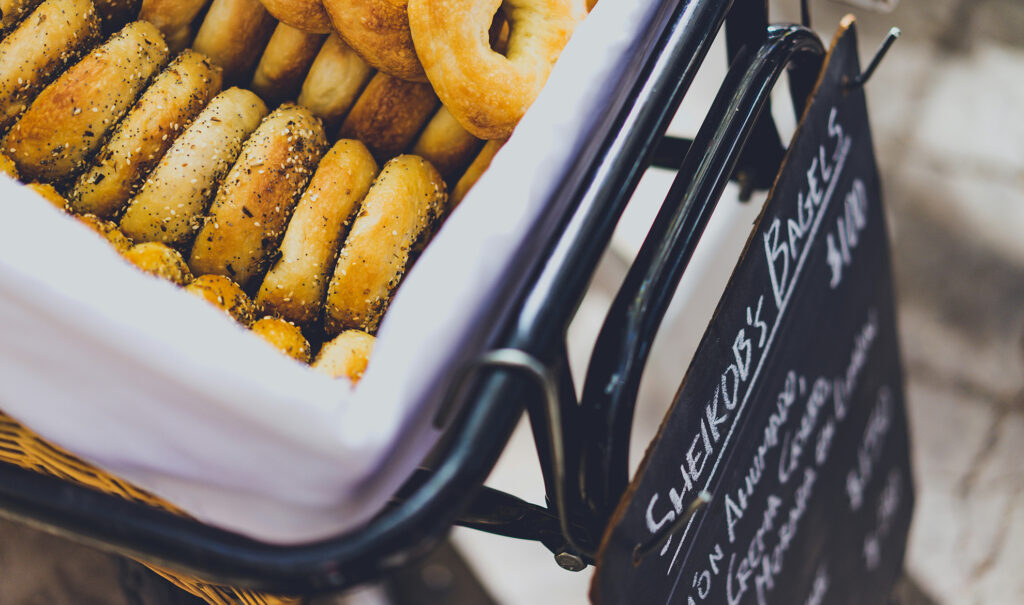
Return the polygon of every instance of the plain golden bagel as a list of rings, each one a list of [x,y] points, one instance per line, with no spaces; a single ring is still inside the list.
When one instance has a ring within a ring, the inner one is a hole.
[[[331,22],[321,0],[260,0],[269,13],[281,22],[300,30],[311,33],[324,34],[331,32]]]
[[[336,334],[346,329],[357,329],[369,332],[375,332],[395,289],[405,272],[413,248],[430,230],[435,220],[443,210],[447,197],[444,180],[432,165],[418,156],[401,155],[388,162],[372,185],[363,202],[341,251],[330,282],[325,303],[325,331],[329,334]]]
[[[506,138],[539,94],[574,27],[576,21],[571,0],[467,0],[463,2],[448,0],[409,0],[408,9],[409,23],[416,51],[429,80],[443,103],[469,132],[482,139]],[[506,55],[502,55],[491,48],[488,33],[500,5],[509,20],[510,31]]]
[[[347,330],[332,340],[324,344],[312,367],[316,370],[333,378],[347,377],[352,383],[358,383],[366,371],[375,341],[375,337],[367,333],[357,330]]]
[[[369,82],[344,120],[338,134],[339,138],[350,138],[362,141],[379,161],[383,162],[408,149],[438,106],[438,100],[429,84],[407,81],[379,72]]]
[[[261,57],[252,80],[251,89],[268,103],[276,104],[295,98],[308,71],[323,44],[326,36],[302,31],[280,22],[275,29]]]
[[[138,19],[150,22],[155,25],[161,30],[170,49],[175,52],[182,50],[190,45],[194,36],[193,23],[210,0],[143,0]]]
[[[368,64],[385,73],[405,80],[427,82],[427,77],[420,63],[410,32],[407,8],[408,0],[324,0],[323,4],[327,11],[336,31]]]
[[[337,128],[373,75],[375,71],[336,34],[331,34],[322,45],[307,73],[301,87],[297,102],[311,111],[324,122],[326,128],[331,131]]]
[[[264,8],[258,0],[213,0],[192,45],[193,49],[210,57],[213,62],[224,69],[224,80],[227,85],[243,84],[249,82],[253,70],[273,32],[277,22]]]

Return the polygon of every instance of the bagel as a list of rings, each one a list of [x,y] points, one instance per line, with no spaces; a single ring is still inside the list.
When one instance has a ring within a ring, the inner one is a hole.
[[[79,177],[69,197],[70,206],[77,212],[109,217],[120,211],[149,171],[154,167],[178,136],[221,89],[221,71],[201,54],[186,50],[177,57],[153,82],[115,130],[110,139],[94,158],[92,167]]]
[[[123,234],[112,221],[105,220],[90,214],[76,216],[80,222],[86,225],[106,240],[115,250],[121,254],[125,254],[131,249],[133,244],[130,239]]]
[[[408,149],[439,104],[430,85],[403,80],[378,72],[371,80],[354,105],[339,130],[339,138],[351,138],[363,141],[378,160],[383,162]]]
[[[446,107],[442,106],[433,117],[421,133],[412,149],[412,153],[420,156],[432,163],[447,181],[455,176],[467,165],[482,146],[482,142],[463,128]]]
[[[161,30],[170,49],[175,52],[181,51],[189,46],[194,35],[193,23],[209,2],[209,0],[143,0],[139,15],[139,19],[151,22]]]
[[[185,287],[186,291],[206,301],[223,310],[236,321],[245,326],[249,326],[253,323],[255,315],[255,307],[248,295],[233,281],[226,277],[218,275],[204,275],[196,278]]]
[[[40,3],[40,0],[0,0],[0,36],[13,29],[20,21]]]
[[[174,142],[143,184],[140,191],[130,202],[120,222],[123,231],[137,241],[158,241],[177,246],[187,245],[200,226],[202,218],[221,181],[236,160],[244,142],[257,127],[267,112],[265,104],[252,92],[237,88],[231,88],[217,95],[186,130]]]
[[[225,82],[232,85],[248,82],[253,69],[277,23],[258,0],[213,0],[192,45],[193,50],[207,55],[216,64],[223,68]]]
[[[326,128],[333,131],[338,126],[373,75],[373,70],[342,40],[336,35],[331,35],[327,39],[314,60],[304,81],[297,102],[311,111],[323,120]]]
[[[183,287],[193,280],[190,270],[179,252],[159,242],[145,242],[133,246],[122,255],[133,264],[143,271],[160,278],[165,279]]]
[[[489,167],[494,157],[504,144],[506,140],[493,140],[487,142],[459,180],[452,192],[449,207],[449,211],[458,206],[482,175]]]
[[[260,0],[268,12],[281,22],[300,30],[311,33],[324,34],[331,32],[331,22],[321,0]]]
[[[265,118],[243,147],[238,159],[218,191],[205,222],[198,234],[192,250],[189,264],[196,274],[217,274],[231,277],[245,288],[251,279],[262,273],[279,244],[291,212],[327,148],[327,139],[319,120],[306,109],[296,105],[284,105]]]
[[[311,65],[323,44],[325,36],[305,32],[283,23],[278,23],[256,68],[250,88],[269,103],[276,104],[286,100],[294,99]]]
[[[309,364],[311,357],[311,347],[299,328],[290,322],[274,317],[265,317],[252,324],[251,330],[284,354],[302,363]]]
[[[138,21],[127,26],[96,50],[90,53],[44,89],[6,136],[3,147],[16,163],[22,177],[30,180],[57,181],[73,178],[102,143],[107,134],[128,110],[152,77],[167,61],[168,49],[156,27],[146,22]]]
[[[348,330],[343,332],[323,346],[312,366],[316,370],[333,378],[347,377],[352,383],[358,383],[367,368],[375,341],[375,337],[367,333],[356,330]]]
[[[417,53],[429,80],[443,103],[469,132],[482,139],[506,138],[538,95],[571,33],[576,21],[571,0],[468,0],[463,3],[454,3],[449,0],[409,0],[408,11],[410,28]],[[495,52],[489,45],[488,32],[500,4],[508,18],[510,29],[506,56]]]
[[[388,162],[369,190],[340,253],[329,287],[325,303],[325,329],[328,334],[335,334],[345,329],[358,329],[368,332],[375,331],[393,292],[406,269],[411,250],[442,211],[446,198],[445,184],[437,170],[425,160],[416,156],[402,155]]]
[[[327,285],[346,228],[377,174],[378,167],[371,154],[361,142],[353,140],[340,140],[322,159],[308,187],[302,196],[289,223],[280,247],[280,258],[267,274],[257,297],[257,303],[265,312],[277,315],[301,325],[310,325],[319,315]]]
[[[323,4],[337,33],[371,66],[385,73],[401,79],[426,83],[427,79],[416,52],[410,32],[407,8],[408,0],[324,0]]]
[[[0,174],[3,174],[13,179],[17,180],[19,177],[16,166],[13,161],[8,157],[6,155],[0,154]]]
[[[37,93],[67,65],[93,46],[99,38],[100,25],[98,16],[90,0],[46,0],[14,31],[0,42],[0,132],[6,131],[26,109]]]

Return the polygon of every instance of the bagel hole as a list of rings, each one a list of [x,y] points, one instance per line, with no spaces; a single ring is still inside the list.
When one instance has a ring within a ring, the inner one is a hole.
[[[510,34],[510,27],[509,22],[502,5],[496,13],[489,29],[489,41],[491,49],[495,52],[504,56],[506,55]]]

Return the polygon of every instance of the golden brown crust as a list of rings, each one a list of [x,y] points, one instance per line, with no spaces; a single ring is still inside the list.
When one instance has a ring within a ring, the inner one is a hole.
[[[86,161],[102,143],[106,135],[134,103],[151,78],[167,60],[168,50],[155,26],[146,22],[138,21],[130,24],[80,61],[42,91],[26,112],[6,136],[3,147],[16,163],[23,178],[44,181],[58,181],[73,178],[85,165]]]
[[[270,39],[256,68],[250,88],[269,103],[276,104],[285,100],[294,99],[308,71],[325,39],[323,35],[305,32],[283,23],[279,23]]]
[[[342,40],[334,33],[327,38],[316,57],[302,85],[298,100],[299,104],[308,108],[323,121],[327,130],[334,130],[345,116],[374,73],[371,67],[367,64]]]
[[[168,45],[173,52],[178,52],[189,46],[194,35],[192,24],[210,0],[143,0],[139,15],[139,19],[151,22],[159,28],[163,34]]]
[[[19,179],[15,163],[8,157],[6,155],[0,154],[0,174],[4,174],[14,179]]]
[[[122,255],[126,254],[132,247],[132,241],[122,233],[112,221],[107,221],[90,214],[76,216],[79,221],[88,226],[105,239]]]
[[[123,254],[125,258],[142,270],[153,275],[167,280],[180,286],[184,286],[193,280],[192,274],[179,252],[159,242],[146,242],[134,245]]]
[[[323,5],[329,15],[335,31],[371,66],[387,74],[409,81],[426,82],[427,78],[417,56],[409,28],[407,9],[408,0],[324,0]]]
[[[252,301],[238,285],[227,277],[216,275],[204,275],[196,278],[185,287],[186,291],[201,298],[223,310],[236,321],[245,326],[251,325],[255,317],[255,307]]]
[[[258,0],[213,0],[192,45],[193,49],[206,55],[216,64],[223,68],[225,83],[238,84],[249,81],[252,71],[276,25],[276,21]]]
[[[339,132],[339,138],[351,138],[363,141],[379,161],[385,161],[408,149],[438,105],[437,97],[429,85],[402,80],[383,73],[377,73],[367,86],[344,121]]]
[[[442,210],[446,199],[445,183],[435,168],[423,159],[413,155],[402,155],[388,162],[370,188],[341,251],[329,286],[325,304],[325,330],[329,334],[352,328],[371,332],[375,331],[391,296],[406,268],[411,250]]]
[[[442,106],[423,130],[412,149],[412,153],[420,156],[432,163],[449,183],[471,160],[484,143],[463,128],[446,107]]]
[[[331,32],[331,23],[321,1],[317,0],[260,0],[266,9],[278,20],[294,28],[310,33],[325,34]]]
[[[409,0],[408,12],[410,27],[416,50],[429,80],[442,101],[465,128],[479,138],[488,139],[506,138],[538,95],[576,24],[571,0],[471,0],[456,3],[451,0]],[[499,4],[510,19],[510,34],[506,55],[501,55],[490,48],[487,33]]]
[[[99,38],[100,28],[98,16],[90,0],[48,0],[41,5],[9,35],[0,42],[0,132],[5,131],[23,113],[39,91],[68,64],[92,47]]]
[[[232,87],[216,96],[170,148],[147,178],[140,191],[129,203],[120,223],[123,230],[137,241],[159,241],[178,246],[188,244],[201,225],[201,221],[222,179],[228,172],[240,153],[243,143],[256,129],[267,112],[265,104],[253,92]]]
[[[324,157],[290,220],[280,248],[280,259],[267,274],[257,297],[257,303],[265,312],[278,315],[301,325],[309,325],[319,317],[329,278],[347,227],[378,172],[378,166],[365,146],[358,141],[345,139],[338,142]]]
[[[266,118],[244,145],[239,158],[218,191],[205,222],[194,242],[189,264],[197,274],[217,274],[231,277],[244,287],[255,277],[262,273],[280,242],[289,216],[327,147],[326,136],[318,119],[303,107],[285,104]]]
[[[40,3],[40,0],[0,0],[0,36],[11,30],[30,12]]]
[[[487,142],[477,156],[458,181],[451,195],[449,207],[449,212],[458,206],[482,175],[489,167],[494,157],[506,141],[502,140],[493,140]]]
[[[31,183],[25,186],[34,192],[58,209],[65,211],[69,210],[67,201],[51,184]]]
[[[346,377],[354,383],[358,383],[363,376],[368,365],[375,341],[374,336],[358,330],[348,330],[343,332],[323,346],[312,366],[315,369],[333,378]]]
[[[157,77],[115,130],[110,139],[93,159],[93,166],[81,175],[72,190],[69,201],[76,212],[87,212],[108,218],[120,211],[148,173],[156,164],[179,135],[221,89],[221,71],[204,56],[186,49]]]
[[[290,322],[274,317],[265,317],[252,324],[251,330],[284,354],[302,363],[309,364],[311,357],[311,347],[299,328]]]

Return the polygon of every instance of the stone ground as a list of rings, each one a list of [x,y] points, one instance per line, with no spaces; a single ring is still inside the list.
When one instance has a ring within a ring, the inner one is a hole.
[[[1024,3],[1019,0],[904,0],[895,14],[860,16],[862,56],[869,57],[892,24],[902,26],[904,34],[868,86],[870,108],[890,219],[917,488],[917,504],[906,564],[909,579],[895,598],[902,605],[948,604],[1013,605],[1024,603],[1024,255],[1024,31]],[[155,597],[145,603],[171,603],[138,569],[5,523],[0,530],[0,603],[22,605],[46,604],[143,603],[89,588],[112,582]],[[457,530],[454,539],[500,602],[515,603],[584,603],[590,574],[559,571],[543,547]],[[535,501],[542,494],[528,434],[519,432],[492,483]],[[604,267],[573,331],[576,345],[590,340],[625,265],[613,254]],[[665,401],[677,387],[679,367],[653,365],[642,391],[645,400],[638,421],[640,434],[652,431],[664,409],[649,401]],[[813,3],[816,26],[827,40],[845,7],[820,0]],[[616,241],[617,256],[628,256],[644,234],[642,210],[632,236],[625,225]],[[774,20],[796,20],[796,0],[773,0]],[[69,556],[49,559],[27,555],[54,552],[63,547]],[[680,340],[694,341],[700,334],[692,330]],[[349,602],[381,602],[365,595]],[[723,273],[711,264],[704,277]]]

